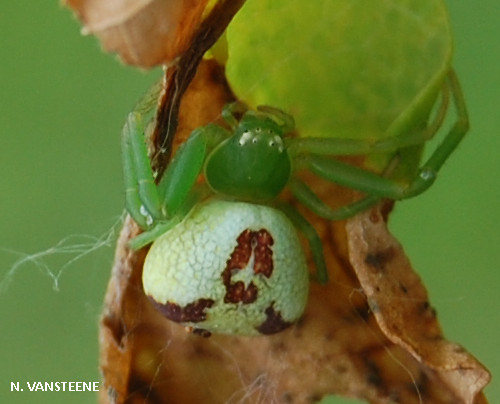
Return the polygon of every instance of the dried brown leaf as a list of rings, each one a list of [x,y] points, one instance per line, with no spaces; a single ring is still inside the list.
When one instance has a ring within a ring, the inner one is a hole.
[[[366,296],[369,305],[383,333],[394,343],[402,347],[427,368],[434,371],[434,379],[443,383],[456,398],[456,402],[472,404],[476,396],[489,381],[490,375],[480,363],[459,345],[444,339],[434,310],[430,304],[426,290],[419,277],[414,271],[400,244],[387,230],[386,223],[377,209],[359,215],[348,222],[347,229],[351,262]]]
[[[117,53],[125,63],[142,67],[150,67],[162,64],[170,64],[173,60],[186,51],[202,21],[204,13],[208,0],[64,0],[64,2],[74,10],[84,26],[83,30],[84,34],[93,34],[99,38],[104,49],[109,52]]]

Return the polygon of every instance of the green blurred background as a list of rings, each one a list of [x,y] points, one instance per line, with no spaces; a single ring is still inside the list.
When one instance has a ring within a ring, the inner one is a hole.
[[[95,403],[92,393],[28,393],[26,381],[98,381],[97,358],[97,324],[113,256],[114,230],[119,230],[123,201],[119,146],[119,134],[124,117],[140,94],[158,77],[159,71],[146,73],[122,66],[115,57],[102,53],[95,37],[81,37],[79,23],[56,1],[3,0],[0,9],[0,230],[0,403]],[[500,298],[495,286],[500,282],[500,251],[497,225],[500,221],[500,183],[496,176],[500,168],[499,104],[500,84],[500,48],[496,39],[500,32],[500,8],[497,0],[485,0],[475,3],[458,0],[448,2],[456,41],[455,66],[461,78],[469,107],[472,123],[470,134],[442,171],[435,186],[418,198],[399,204],[390,225],[402,242],[429,289],[447,337],[462,344],[496,374],[500,373],[500,355],[497,347],[500,340]],[[491,403],[500,400],[500,382],[494,379],[486,391]],[[20,382],[25,392],[10,392],[10,382]]]

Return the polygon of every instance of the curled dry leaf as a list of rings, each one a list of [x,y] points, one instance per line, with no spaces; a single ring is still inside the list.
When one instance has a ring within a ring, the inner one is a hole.
[[[349,221],[347,225],[350,259],[371,310],[382,331],[390,341],[400,346],[417,359],[427,374],[431,375],[434,380],[443,384],[455,398],[454,402],[473,404],[477,395],[489,381],[490,375],[480,363],[459,345],[444,339],[436,317],[436,313],[429,302],[427,292],[419,277],[414,271],[400,244],[388,231],[384,220],[379,210],[375,209],[357,216]]]
[[[184,328],[163,318],[151,305],[142,292],[141,277],[145,250],[134,253],[127,248],[127,241],[138,232],[132,221],[127,221],[118,242],[116,257],[108,289],[100,328],[101,366],[105,388],[101,390],[101,403],[180,403],[184,404],[251,403],[308,403],[317,401],[327,394],[338,394],[363,399],[372,403],[486,403],[485,397],[479,391],[489,378],[486,371],[469,355],[444,342],[422,285],[409,266],[400,247],[396,246],[377,212],[375,224],[370,222],[371,215],[365,215],[348,222],[330,222],[307,216],[322,238],[331,281],[326,285],[312,284],[308,306],[302,319],[288,330],[271,336],[249,338],[214,335],[208,339],[187,333]],[[212,61],[204,59],[182,100],[174,147],[184,141],[193,128],[219,118],[222,106],[231,98],[219,67]],[[351,196],[343,190],[308,180],[322,199],[334,206],[344,204]],[[357,275],[363,265],[370,274],[382,265],[386,271],[403,264],[401,281],[394,286],[391,279],[380,281],[380,272],[375,274],[377,283],[365,279],[367,275]],[[377,286],[384,289],[385,298],[374,300]],[[415,293],[415,307],[410,310],[410,293]],[[391,311],[401,307],[402,311],[400,315]],[[406,304],[402,308],[400,297],[404,297]],[[408,315],[419,309],[420,315]],[[395,294],[396,285],[401,291]]]
[[[95,35],[99,38],[104,49],[109,52],[117,53],[125,63],[142,67],[150,67],[161,64],[169,64],[187,49],[204,16],[204,11],[209,0],[63,0],[66,4],[72,8],[84,25],[83,33]]]

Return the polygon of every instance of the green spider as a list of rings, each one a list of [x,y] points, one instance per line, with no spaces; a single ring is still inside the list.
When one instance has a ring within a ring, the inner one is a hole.
[[[156,183],[146,148],[141,113],[131,112],[123,131],[122,143],[126,189],[126,207],[131,216],[144,231],[129,243],[134,250],[153,242],[143,268],[143,284],[145,292],[160,312],[169,318],[204,334],[213,332],[229,334],[256,335],[281,331],[300,317],[306,304],[308,285],[307,264],[295,228],[307,238],[316,269],[316,280],[322,283],[328,282],[321,241],[313,226],[291,206],[280,201],[278,197],[285,187],[307,208],[322,218],[336,220],[348,218],[386,198],[399,200],[417,195],[427,189],[434,181],[438,171],[466,133],[469,124],[464,102],[455,74],[450,72],[442,93],[442,101],[431,123],[421,131],[374,142],[328,138],[304,138],[291,136],[295,123],[291,116],[276,108],[265,106],[249,111],[240,103],[228,104],[221,112],[228,128],[213,124],[196,129],[174,155],[162,178]],[[421,167],[413,180],[408,183],[401,183],[334,159],[338,155],[360,155],[372,153],[396,153],[405,147],[424,143],[439,130],[446,113],[450,91],[457,111],[457,121],[431,156]],[[294,174],[301,170],[308,170],[326,180],[364,192],[366,197],[334,211]],[[196,183],[201,173],[205,178],[204,184]]]

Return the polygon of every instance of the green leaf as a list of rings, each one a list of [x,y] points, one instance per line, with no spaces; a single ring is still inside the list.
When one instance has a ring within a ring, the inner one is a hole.
[[[285,110],[294,116],[301,136],[378,139],[399,134],[421,124],[427,117],[450,65],[452,50],[452,41],[446,9],[442,1],[428,0],[369,1],[365,0],[317,0],[308,2],[301,0],[248,0],[227,29],[228,53],[226,73],[231,86],[237,97],[253,106],[268,104]]]

